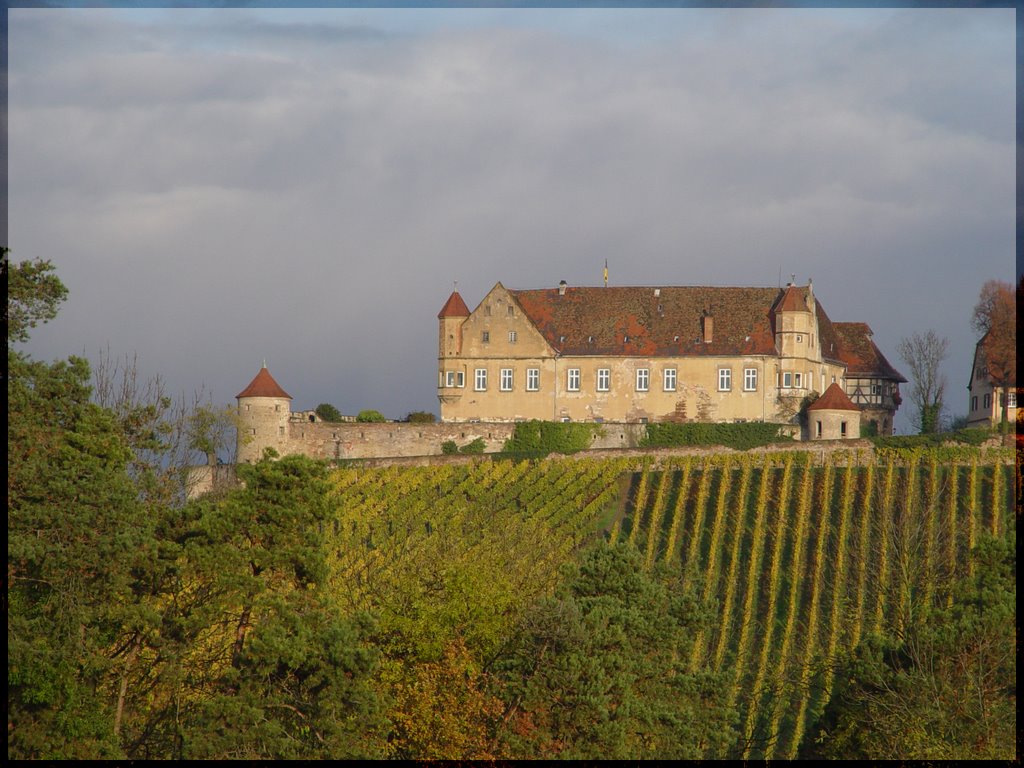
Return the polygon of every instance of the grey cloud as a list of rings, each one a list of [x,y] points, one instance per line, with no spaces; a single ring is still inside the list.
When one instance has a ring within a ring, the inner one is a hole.
[[[598,283],[607,257],[613,284],[774,284],[779,275],[811,276],[832,319],[868,321],[892,362],[900,335],[930,326],[954,339],[950,379],[969,362],[972,345],[966,321],[982,281],[1008,275],[1013,251],[1013,96],[998,85],[973,87],[975,73],[1003,65],[1014,36],[994,33],[991,24],[958,32],[958,17],[928,16],[935,29],[917,35],[899,14],[859,14],[748,15],[734,28],[723,11],[699,15],[693,31],[662,23],[648,44],[635,31],[627,44],[608,37],[601,24],[571,36],[554,26],[454,26],[419,34],[388,28],[385,16],[336,13],[331,22],[275,24],[261,16],[208,17],[132,25],[125,38],[111,32],[122,20],[75,16],[72,28],[95,27],[98,44],[68,40],[67,26],[13,15],[12,40],[29,35],[38,51],[12,45],[10,203],[14,257],[54,257],[72,292],[66,311],[32,343],[43,357],[110,346],[139,354],[188,391],[201,382],[225,401],[247,384],[263,357],[301,408],[331,401],[346,411],[375,406],[392,416],[434,407],[435,315],[456,281],[470,307],[498,280],[511,287]],[[75,56],[45,57],[51,38],[74,46]],[[955,41],[961,69],[933,66]]]

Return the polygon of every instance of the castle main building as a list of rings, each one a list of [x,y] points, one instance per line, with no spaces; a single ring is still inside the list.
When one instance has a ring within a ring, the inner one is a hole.
[[[823,394],[835,383],[839,392],[828,402],[857,414],[856,424],[873,422],[879,434],[891,434],[902,378],[872,341],[870,328],[864,323],[832,323],[817,300],[811,282],[804,286],[789,284],[784,289],[728,287],[571,287],[562,282],[556,289],[508,290],[499,281],[472,312],[457,291],[452,293],[439,314],[438,394],[442,422],[498,422],[530,419],[599,422],[713,421],[717,422],[764,421],[796,425],[801,405],[810,393]]]

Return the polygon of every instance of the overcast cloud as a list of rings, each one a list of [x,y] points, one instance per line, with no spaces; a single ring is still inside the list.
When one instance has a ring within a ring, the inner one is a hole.
[[[471,309],[497,280],[512,288],[600,284],[605,258],[616,285],[769,285],[813,277],[816,294],[833,320],[868,322],[878,345],[899,369],[898,339],[929,327],[950,338],[948,402],[952,415],[965,413],[973,342],[968,318],[984,280],[1015,280],[1015,31],[1013,10],[498,10],[144,11],[12,9],[9,13],[9,241],[15,259],[51,258],[71,293],[58,319],[36,331],[28,349],[38,358],[137,352],[144,373],[162,375],[174,392],[203,389],[225,404],[255,376],[263,359],[300,410],[328,401],[347,413],[373,407],[396,419],[415,409],[436,411],[436,315],[456,282]],[[899,432],[910,431],[908,403],[897,418]]]

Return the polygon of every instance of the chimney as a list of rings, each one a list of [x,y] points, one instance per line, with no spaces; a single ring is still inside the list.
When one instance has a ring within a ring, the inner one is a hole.
[[[565,280],[561,280],[559,284],[558,291],[559,296],[564,296],[566,291],[567,286],[567,282]]]
[[[713,331],[714,325],[713,316],[706,310],[705,310],[702,317],[703,343],[711,343],[713,340]]]

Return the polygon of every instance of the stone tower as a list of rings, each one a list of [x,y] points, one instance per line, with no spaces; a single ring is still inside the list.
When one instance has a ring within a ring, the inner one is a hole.
[[[780,395],[801,397],[812,391],[821,392],[827,387],[820,338],[817,307],[810,280],[805,288],[789,283],[773,309],[774,321],[775,344],[779,357],[777,383]]]
[[[237,395],[239,420],[237,454],[239,463],[252,463],[261,459],[264,448],[272,447],[284,456],[289,438],[290,404],[292,399],[271,376],[265,364],[247,387]]]
[[[462,350],[462,325],[471,314],[458,291],[453,291],[438,315],[439,322],[438,395],[442,408],[442,421],[444,417],[444,404],[457,401],[465,387],[466,372],[464,363],[457,359]]]

